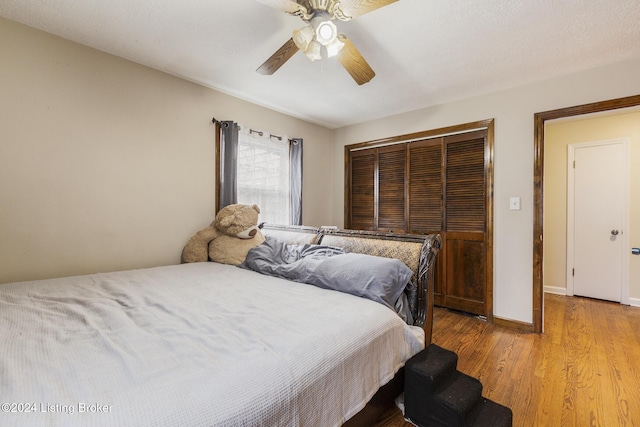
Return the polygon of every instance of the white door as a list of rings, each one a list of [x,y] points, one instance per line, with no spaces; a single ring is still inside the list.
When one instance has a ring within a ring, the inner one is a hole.
[[[569,145],[568,228],[567,245],[568,249],[567,266],[567,293],[600,299],[628,303],[628,263],[625,258],[626,229],[628,206],[628,140],[622,140],[588,143]]]

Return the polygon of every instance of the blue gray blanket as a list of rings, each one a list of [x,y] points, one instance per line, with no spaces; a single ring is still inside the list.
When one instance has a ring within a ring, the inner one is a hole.
[[[382,304],[397,312],[405,322],[412,324],[413,320],[406,295],[404,291],[411,279],[412,272],[401,260],[354,253],[347,253],[340,248],[320,245],[290,245],[268,236],[263,243],[251,249],[240,267],[264,274],[313,285],[326,289],[336,290],[372,300]]]

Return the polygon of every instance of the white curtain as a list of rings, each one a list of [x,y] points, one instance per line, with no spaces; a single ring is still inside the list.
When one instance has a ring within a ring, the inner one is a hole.
[[[238,203],[247,204],[256,204],[261,208],[260,221],[278,224],[290,224],[290,201],[291,197],[290,184],[289,139],[285,136],[272,136],[267,133],[251,130],[250,128],[241,126],[238,139],[237,178],[237,197]]]

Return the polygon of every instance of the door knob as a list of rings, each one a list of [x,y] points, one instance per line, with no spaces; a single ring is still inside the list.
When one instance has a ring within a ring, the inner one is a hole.
[[[612,231],[611,229],[611,235],[615,236],[619,234],[619,231],[617,229],[613,229]]]

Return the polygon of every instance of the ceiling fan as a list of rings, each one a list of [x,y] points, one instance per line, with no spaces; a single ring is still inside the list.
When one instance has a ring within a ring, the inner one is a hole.
[[[399,0],[257,0],[260,2],[301,18],[307,25],[300,29],[293,31],[293,36],[256,70],[261,74],[270,75],[276,71],[300,49],[311,61],[320,60],[324,51],[327,57],[337,56],[342,65],[346,70],[359,85],[367,83],[374,77],[375,73],[352,42],[343,33],[339,33],[333,20],[347,21],[392,3]]]

